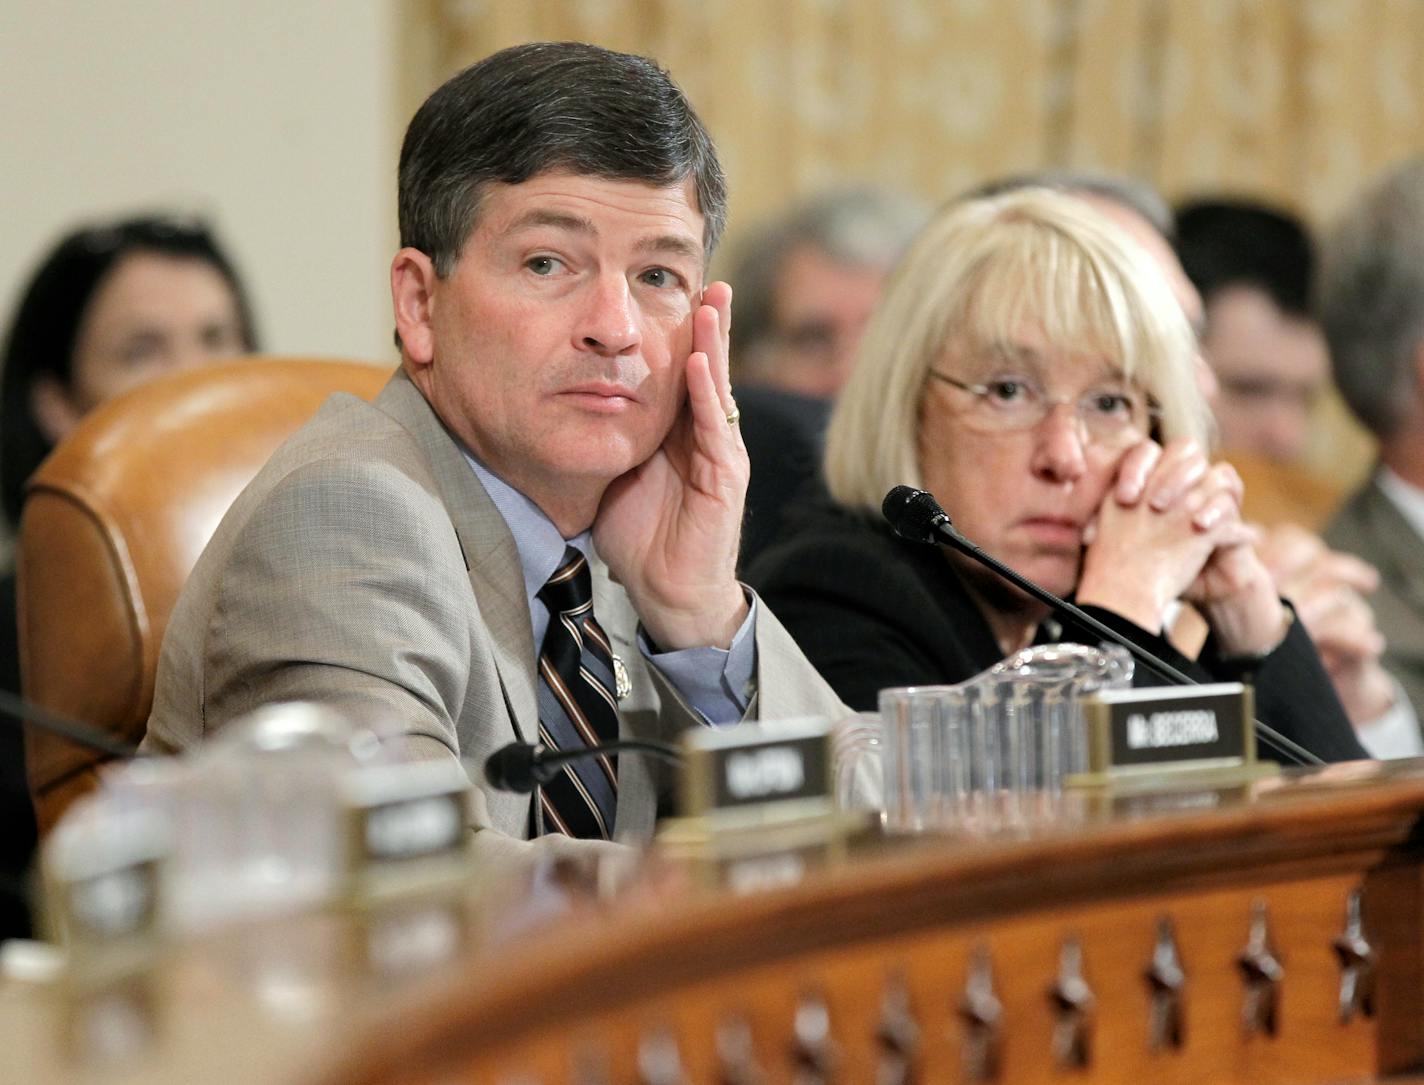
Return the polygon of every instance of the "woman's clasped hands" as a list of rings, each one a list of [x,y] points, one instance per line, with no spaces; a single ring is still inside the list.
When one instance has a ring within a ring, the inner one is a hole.
[[[1162,631],[1169,604],[1179,599],[1195,604],[1216,635],[1219,649],[1227,655],[1255,655],[1270,651],[1281,641],[1290,619],[1277,594],[1269,572],[1255,552],[1256,531],[1241,518],[1242,482],[1229,463],[1212,463],[1196,440],[1181,437],[1163,446],[1147,438],[1127,450],[1089,532],[1077,602],[1106,608],[1155,633]]]

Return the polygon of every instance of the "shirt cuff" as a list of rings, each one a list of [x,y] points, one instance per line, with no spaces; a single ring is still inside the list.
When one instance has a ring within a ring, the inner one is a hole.
[[[1395,704],[1375,720],[1356,727],[1356,736],[1371,756],[1378,759],[1388,759],[1424,755],[1424,739],[1421,734],[1418,718],[1408,698],[1395,679]]]
[[[747,592],[749,600],[748,614],[734,637],[730,648],[697,647],[667,652],[656,652],[640,626],[637,642],[646,659],[663,674],[693,709],[710,724],[716,726],[736,723],[744,716],[750,701],[757,660],[754,632],[759,603],[755,595]]]

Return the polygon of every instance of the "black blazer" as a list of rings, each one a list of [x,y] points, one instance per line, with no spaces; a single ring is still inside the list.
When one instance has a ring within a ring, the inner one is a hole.
[[[769,388],[751,386],[734,388],[734,398],[741,412],[740,426],[750,462],[750,476],[745,502],[739,568],[748,568],[767,545],[780,536],[785,512],[800,495],[818,493],[823,439],[831,408],[831,402]]]
[[[747,579],[790,632],[815,667],[848,705],[858,710],[875,709],[880,688],[961,682],[978,674],[1003,658],[987,621],[941,548],[902,540],[883,521],[827,502],[799,510],[781,537],[749,569]],[[1257,717],[1328,762],[1366,758],[1309,637],[1299,622],[1293,622],[1285,640],[1254,672]],[[1204,681],[1235,678],[1209,638],[1198,661],[1184,659],[1166,640],[1107,610],[1086,608],[1095,617],[1174,666]],[[1099,637],[1068,622],[1059,630],[1041,629],[1038,639],[1096,643]],[[1137,664],[1135,685],[1163,684],[1145,666]]]

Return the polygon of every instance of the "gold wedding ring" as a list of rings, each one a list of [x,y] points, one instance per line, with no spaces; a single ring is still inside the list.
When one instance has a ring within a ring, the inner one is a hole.
[[[740,420],[741,414],[740,409],[734,404],[730,412],[726,413],[726,420],[729,426],[736,426]]]

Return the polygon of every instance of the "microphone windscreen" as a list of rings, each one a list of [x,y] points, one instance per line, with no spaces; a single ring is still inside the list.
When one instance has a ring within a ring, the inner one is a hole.
[[[536,746],[515,742],[501,748],[489,756],[485,763],[484,770],[486,779],[490,785],[499,790],[520,793],[530,793],[535,785]]]
[[[899,535],[912,541],[929,542],[935,539],[933,528],[942,523],[948,523],[948,517],[933,495],[926,491],[903,485],[893,488],[886,496],[882,504],[882,514]]]

